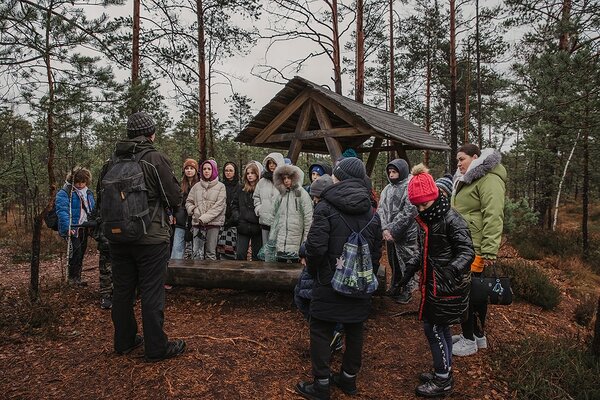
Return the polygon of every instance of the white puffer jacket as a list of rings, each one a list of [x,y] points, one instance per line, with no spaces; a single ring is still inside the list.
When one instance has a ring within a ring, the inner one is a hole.
[[[297,166],[289,165],[284,165],[277,168],[274,173],[274,184],[279,193],[274,204],[274,210],[273,221],[277,222],[276,226],[271,227],[270,239],[275,239],[277,252],[293,253],[297,254],[301,245],[306,239],[312,222],[313,212],[312,200],[307,192],[302,187],[303,172]],[[288,176],[292,179],[292,184],[290,189],[285,188],[283,181],[283,176]]]
[[[271,180],[263,177],[259,181],[254,191],[253,198],[256,215],[259,217],[259,224],[264,225],[271,226],[273,219],[273,206],[275,198],[279,193]],[[267,161],[270,159],[276,163],[277,167],[285,165],[284,158],[281,153],[274,152],[267,155],[263,161],[263,165],[265,169],[263,173],[267,172]]]
[[[217,226],[223,226],[225,221],[226,203],[226,190],[225,185],[217,179],[210,181],[201,180],[192,187],[185,203],[188,214],[192,216],[192,226],[204,225]]]

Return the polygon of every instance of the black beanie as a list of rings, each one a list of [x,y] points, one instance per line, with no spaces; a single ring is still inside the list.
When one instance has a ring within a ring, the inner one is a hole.
[[[138,112],[129,116],[127,123],[127,134],[128,138],[134,138],[138,136],[151,136],[155,131],[155,125],[153,120],[151,116],[144,112]]]
[[[348,157],[340,161],[333,171],[333,175],[340,181],[347,179],[357,178],[358,179],[364,179],[366,176],[366,169],[364,163],[359,159],[355,157]]]

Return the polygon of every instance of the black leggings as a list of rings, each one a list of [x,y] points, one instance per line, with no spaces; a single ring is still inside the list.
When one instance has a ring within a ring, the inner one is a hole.
[[[461,324],[462,329],[462,333],[465,338],[470,340],[474,340],[474,335],[480,337],[484,336],[484,329],[487,312],[487,302],[481,303],[474,303],[470,302],[469,305],[468,315],[468,319]],[[481,276],[483,274],[480,272],[478,273],[474,272],[471,274],[475,277]]]

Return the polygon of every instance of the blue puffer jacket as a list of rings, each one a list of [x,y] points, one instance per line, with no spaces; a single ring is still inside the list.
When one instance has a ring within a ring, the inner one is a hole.
[[[67,237],[69,224],[69,201],[68,194],[71,190],[71,184],[65,184],[62,189],[57,192],[55,200],[56,213],[58,217],[58,231],[61,237]],[[74,189],[71,195],[71,225],[78,224],[82,209],[81,200]],[[88,216],[95,207],[95,200],[92,192],[89,188],[86,193],[89,206]]]

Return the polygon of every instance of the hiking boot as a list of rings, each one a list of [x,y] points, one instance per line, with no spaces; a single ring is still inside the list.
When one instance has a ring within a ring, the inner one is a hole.
[[[437,397],[445,396],[451,392],[453,384],[453,379],[451,375],[447,378],[442,378],[436,375],[432,380],[422,384],[416,387],[415,392],[417,396],[426,397],[430,398]]]
[[[85,281],[83,281],[79,278],[69,278],[68,280],[68,284],[69,286],[80,287],[87,287],[88,285],[89,284]]]
[[[330,384],[321,384],[315,379],[312,383],[302,381],[295,385],[295,389],[298,394],[307,399],[312,400],[330,400]]]
[[[104,296],[101,298],[100,305],[101,309],[108,310],[112,308],[112,300],[110,296]]]
[[[334,334],[333,339],[330,344],[330,348],[332,354],[343,349],[343,333],[339,331],[334,331]]]
[[[481,337],[476,336],[478,335],[474,335],[474,336],[477,346],[478,349],[485,349],[488,347],[487,340],[486,336],[484,335]]]
[[[401,304],[408,304],[412,299],[412,295],[410,291],[406,289],[404,289],[400,295],[394,298],[395,302]]]
[[[468,356],[476,353],[478,350],[477,344],[475,340],[470,340],[463,337],[452,345],[452,354],[455,356]]]
[[[133,345],[126,349],[122,351],[116,351],[117,354],[121,355],[125,355],[130,353],[137,348],[143,345],[144,341],[143,337],[139,335],[135,335],[134,341]]]
[[[167,343],[167,349],[164,355],[159,357],[146,357],[146,362],[156,362],[168,359],[177,356],[181,354],[185,351],[186,346],[186,342],[181,339],[176,339]]]
[[[338,387],[346,394],[353,395],[357,394],[356,380],[356,376],[352,377],[347,377],[342,370],[340,373],[335,373],[330,376],[330,381],[334,383]]]

